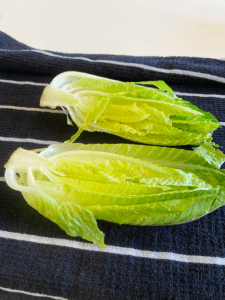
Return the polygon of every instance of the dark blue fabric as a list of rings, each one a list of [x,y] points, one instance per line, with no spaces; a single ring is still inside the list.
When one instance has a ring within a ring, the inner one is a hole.
[[[46,294],[49,293],[50,288],[54,286],[54,295],[62,295],[69,299],[114,299],[118,300],[123,299],[135,300],[144,299],[176,299],[180,300],[193,299],[224,299],[224,284],[225,268],[213,265],[212,266],[181,263],[161,260],[154,260],[109,254],[59,248],[54,246],[42,245],[13,241],[0,242],[0,246],[5,252],[4,261],[1,261],[2,266],[5,277],[9,275],[14,288],[35,292],[38,290]],[[6,278],[1,284],[8,285]]]
[[[7,35],[2,32],[0,45],[3,49],[11,51],[4,51],[0,53],[0,67],[2,71],[55,76],[55,75],[66,70],[75,70],[125,81],[138,81],[149,80],[149,76],[153,80],[164,80],[168,83],[185,83],[189,85],[197,85],[201,84],[213,87],[224,87],[225,81],[220,82],[202,78],[195,80],[192,76],[175,74],[171,73],[166,73],[159,69],[172,70],[176,69],[192,71],[217,76],[224,74],[224,63],[216,59],[181,57],[155,57],[114,55],[92,54],[71,54],[59,53],[51,51],[47,51],[49,55],[43,55],[43,53],[25,45],[19,43],[11,38],[10,42]],[[158,68],[157,72],[134,66],[127,66],[126,63],[138,64],[142,64],[146,67],[150,66]],[[123,63],[120,65],[112,65],[108,61],[117,61]],[[30,51],[22,51],[24,50],[32,50]]]
[[[1,31],[0,34],[0,177],[4,176],[4,165],[12,153],[19,147],[32,149],[45,147],[41,143],[12,141],[15,138],[64,142],[77,130],[66,124],[66,116],[62,114],[1,108],[2,106],[38,108],[44,85],[18,84],[8,81],[48,84],[58,73],[69,70],[81,71],[126,81],[157,80],[165,80],[176,92],[211,95],[207,97],[186,95],[181,97],[205,110],[214,114],[220,122],[225,122],[225,61],[213,59],[182,57],[140,57],[108,55],[67,54],[47,51],[47,53],[39,52],[13,39]],[[82,299],[128,299],[132,300],[141,299],[178,299],[225,299],[224,265],[217,264],[177,262],[173,260],[144,258],[127,255],[113,254],[21,241],[0,236],[0,299],[36,299],[35,293],[73,300]],[[105,244],[114,246],[142,250],[198,256],[225,258],[225,209],[222,207],[214,212],[194,222],[173,226],[144,227],[113,224],[108,222],[98,221],[99,227],[105,234]],[[79,238],[68,237],[59,227],[42,216],[27,204],[20,193],[10,189],[5,182],[0,181],[0,232],[19,233],[44,237],[86,242]],[[128,143],[124,139],[104,133],[83,132],[76,142],[89,143]],[[169,70],[185,70],[203,74],[217,76],[210,79],[193,76],[144,69],[140,64]],[[225,126],[214,133],[214,141],[225,148]],[[112,64],[108,61],[116,61],[122,63],[137,63],[136,67],[132,66]],[[32,294],[12,293],[1,288],[25,291]],[[47,299],[44,295],[40,299]]]

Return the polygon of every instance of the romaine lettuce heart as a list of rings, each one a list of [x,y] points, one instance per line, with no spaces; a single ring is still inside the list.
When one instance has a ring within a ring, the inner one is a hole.
[[[68,234],[72,236],[78,236],[104,247],[104,234],[99,230],[96,219],[100,219],[121,224],[142,225],[158,225],[179,224],[195,220],[225,204],[225,170],[220,169],[221,164],[225,161],[225,155],[208,144],[203,144],[193,151],[171,148],[121,144],[92,144],[88,145],[63,143],[51,145],[45,150],[28,151],[20,148],[14,152],[5,166],[5,176],[7,184],[13,189],[20,191],[27,202],[31,206],[44,216],[57,224]]]
[[[67,118],[68,124],[72,125],[71,119],[77,125],[79,129],[77,133],[71,137],[71,142],[76,140],[83,130],[105,132],[116,135],[129,140],[146,144],[171,146],[178,145],[198,145],[204,142],[212,142],[212,132],[220,127],[216,118],[211,114],[200,109],[189,102],[177,97],[170,87],[162,81],[130,82],[123,82],[85,73],[75,72],[65,72],[55,77],[49,86],[48,84],[43,92],[40,103],[41,106],[46,106],[53,108],[60,105],[69,117]],[[154,86],[150,87],[143,86],[143,84]]]

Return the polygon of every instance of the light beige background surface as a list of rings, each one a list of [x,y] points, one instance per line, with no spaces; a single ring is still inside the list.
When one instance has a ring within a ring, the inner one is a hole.
[[[116,0],[111,1],[107,0],[0,0],[0,29],[20,41],[30,46],[41,49],[75,53],[89,53],[137,55],[176,56],[195,56],[225,58],[225,0]]]

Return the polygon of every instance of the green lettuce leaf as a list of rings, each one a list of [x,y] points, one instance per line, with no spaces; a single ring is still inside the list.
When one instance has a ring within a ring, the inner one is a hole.
[[[219,149],[215,150],[211,144],[203,144],[192,151],[165,147],[122,144],[92,144],[88,145],[63,143],[51,145],[45,150],[28,151],[20,148],[14,152],[5,166],[5,176],[7,184],[13,189],[20,191],[27,202],[31,206],[41,214],[55,223],[69,235],[82,237],[82,238],[104,247],[104,233],[99,230],[97,223],[98,219],[121,224],[142,225],[162,225],[179,224],[195,220],[213,211],[225,203],[225,170],[220,169],[221,164],[225,161],[225,156]]]
[[[41,98],[40,105],[54,108],[60,105],[70,118],[67,119],[69,125],[73,124],[71,120],[77,125],[79,129],[77,133],[71,137],[71,142],[76,140],[83,130],[105,132],[116,135],[129,140],[146,144],[163,145],[173,146],[180,145],[199,145],[204,142],[212,142],[212,132],[221,127],[216,118],[211,114],[202,110],[189,102],[177,97],[171,88],[164,81],[124,82],[109,79],[85,73],[75,72],[65,72],[55,77],[51,83],[44,90]],[[143,84],[152,86],[145,87]]]

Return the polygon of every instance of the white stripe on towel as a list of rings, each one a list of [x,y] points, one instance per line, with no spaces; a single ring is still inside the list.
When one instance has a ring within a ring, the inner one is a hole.
[[[52,141],[48,141],[36,139],[28,138],[22,138],[6,137],[0,137],[0,141],[11,142],[16,142],[31,143],[47,145],[59,143],[61,142]]]
[[[0,238],[12,239],[13,240],[29,242],[40,244],[51,245],[73,248],[74,249],[78,249],[97,252],[107,253],[126,256],[127,255],[136,257],[141,258],[154,259],[163,260],[167,260],[185,263],[193,263],[222,265],[225,266],[225,258],[221,257],[201,256],[197,255],[193,255],[179,254],[171,252],[159,252],[144,250],[140,250],[132,248],[121,247],[108,245],[103,250],[101,247],[91,243],[85,243],[71,240],[54,238],[45,237],[33,235],[4,231],[0,231]]]
[[[34,293],[21,290],[12,289],[8,288],[0,287],[1,290],[14,293],[18,293],[34,296],[39,297],[43,297],[59,300],[68,300],[68,298],[64,298],[56,296],[46,295],[47,294]]]
[[[22,107],[14,106],[0,105],[0,109],[7,109],[20,110],[29,111],[42,112],[55,113],[60,114],[64,114],[65,116],[65,113],[61,110],[46,109],[40,108],[34,108]]]
[[[42,86],[46,86],[46,84],[44,83],[39,83],[28,81],[18,81],[10,80],[0,79],[0,82],[12,84],[16,84],[27,85]]]
[[[189,93],[177,92],[173,92],[177,95],[184,96],[191,96],[200,97],[204,97],[202,98],[207,97],[208,99],[208,97],[212,98],[210,97],[215,98],[225,98],[225,95],[208,94],[203,94]]]
[[[0,51],[3,52],[11,51],[12,52],[17,52],[21,51],[30,52],[34,52],[42,54],[48,56],[61,58],[65,59],[80,60],[87,61],[93,63],[102,63],[115,65],[119,65],[128,67],[132,67],[158,72],[170,74],[176,74],[195,77],[202,78],[214,81],[225,83],[225,78],[214,75],[208,74],[192,71],[176,69],[167,69],[159,68],[143,64],[124,62],[109,60],[102,59],[95,60],[85,57],[77,57],[65,56],[57,54],[53,54],[53,53],[47,51],[34,49],[28,50],[29,49],[15,50],[7,50],[1,49]]]

